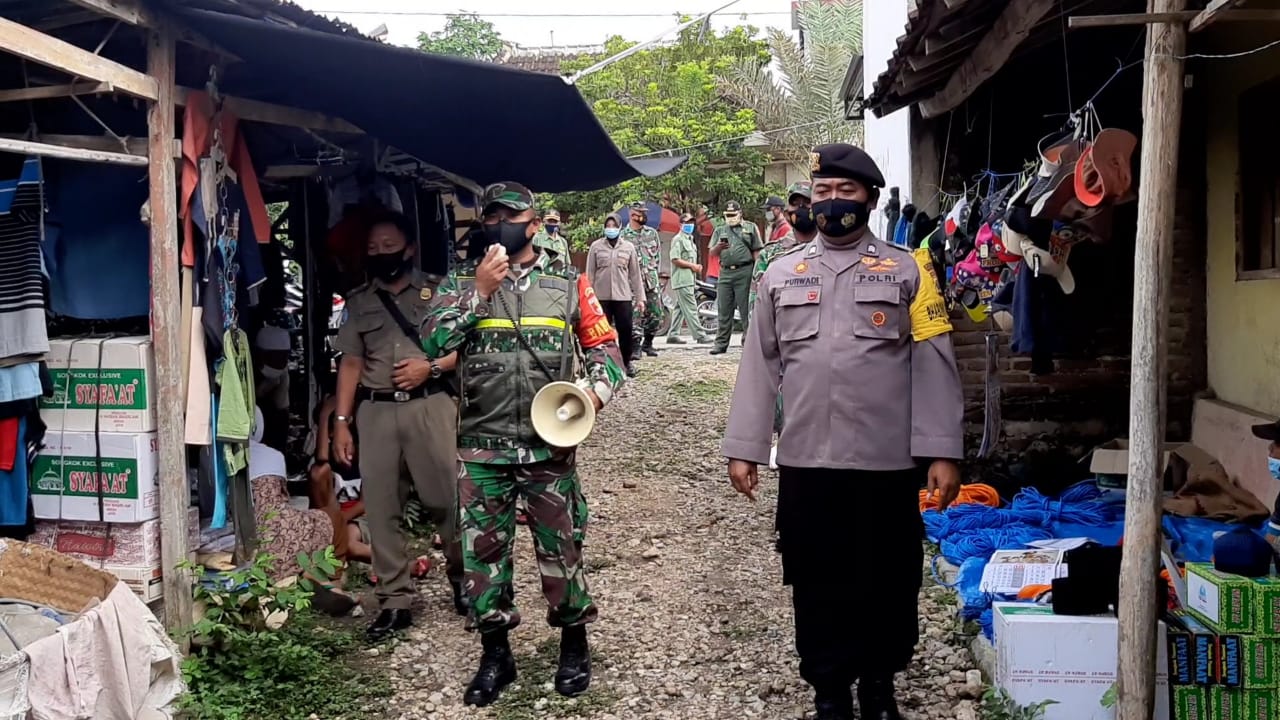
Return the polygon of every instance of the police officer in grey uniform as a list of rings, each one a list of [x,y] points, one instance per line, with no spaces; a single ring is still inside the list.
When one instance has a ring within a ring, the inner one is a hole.
[[[879,240],[866,226],[885,180],[873,161],[860,148],[838,143],[817,147],[812,155],[812,205],[820,235],[775,259],[763,276],[744,349],[722,450],[734,488],[753,499],[758,484],[757,467],[769,460],[779,373],[786,414],[777,450],[779,473],[778,525],[784,582],[792,587],[800,675],[814,688],[819,720],[850,720],[853,716],[852,684],[857,681],[861,720],[900,720],[893,692],[893,676],[908,666],[918,639],[917,598],[921,583],[923,529],[916,494],[925,482],[944,508],[960,489],[957,461],[963,457],[963,397],[950,337],[951,325],[930,264],[900,247]]]

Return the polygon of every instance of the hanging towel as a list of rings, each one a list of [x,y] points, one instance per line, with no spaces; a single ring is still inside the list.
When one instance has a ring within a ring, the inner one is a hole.
[[[22,364],[0,368],[0,403],[5,403],[32,399],[38,397],[44,393],[40,375],[40,362],[28,362]]]
[[[39,159],[29,158],[24,161],[18,178],[0,182],[0,254],[5,259],[0,265],[0,357],[48,353],[49,349],[45,313],[45,279],[41,254],[42,184]]]
[[[224,464],[222,443],[215,441],[211,457],[211,461],[214,478],[214,505],[211,518],[211,528],[220,529],[227,527],[227,504],[229,493],[228,479]],[[216,397],[211,396],[210,401],[211,408],[209,433],[211,437],[218,421],[219,411],[218,401]]]
[[[204,339],[205,334],[202,322],[203,308],[196,307],[191,310],[192,318],[188,328],[189,336],[187,399],[185,421],[185,443],[189,445],[207,446],[213,443],[213,430],[210,399],[211,393]]]

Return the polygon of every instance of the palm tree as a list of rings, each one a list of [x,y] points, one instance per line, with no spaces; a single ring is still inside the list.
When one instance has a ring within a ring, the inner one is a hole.
[[[804,46],[783,31],[770,28],[767,39],[775,62],[771,65],[741,60],[720,76],[720,91],[735,103],[755,111],[759,128],[768,133],[775,156],[807,168],[809,152],[816,145],[835,142],[860,142],[862,133],[861,124],[846,120],[842,88],[852,57],[862,52],[863,0],[801,0],[799,16]]]

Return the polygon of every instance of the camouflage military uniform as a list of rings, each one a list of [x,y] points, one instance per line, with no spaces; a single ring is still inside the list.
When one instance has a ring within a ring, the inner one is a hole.
[[[656,229],[646,226],[637,232],[628,223],[621,232],[621,237],[633,243],[638,251],[645,292],[643,307],[636,307],[636,312],[642,315],[642,320],[635,325],[634,335],[636,339],[635,347],[640,349],[642,341],[650,341],[657,332],[662,322],[664,310],[660,288],[661,241]]]
[[[588,594],[579,543],[586,524],[586,508],[575,466],[575,453],[546,446],[533,431],[528,415],[532,394],[550,380],[544,368],[557,380],[584,379],[604,404],[625,379],[615,337],[588,283],[563,259],[540,252],[533,264],[507,279],[487,303],[474,290],[474,273],[478,260],[465,263],[440,286],[434,308],[423,326],[424,350],[433,358],[458,350],[463,399],[459,435],[459,500],[466,588],[474,603],[469,627],[485,631],[516,627],[521,621],[511,593],[516,500],[525,499],[551,625],[562,628],[592,622],[598,613]],[[513,315],[533,352],[522,348]]]
[[[569,254],[569,248],[567,240],[559,233],[553,235],[544,231],[540,231],[533,237],[533,244],[537,247],[554,254],[559,257],[568,259]]]
[[[794,247],[795,241],[794,233],[789,229],[781,239],[767,243],[759,252],[753,269],[749,299],[749,305],[754,307],[757,296],[757,287],[760,278],[767,269],[774,258]]]

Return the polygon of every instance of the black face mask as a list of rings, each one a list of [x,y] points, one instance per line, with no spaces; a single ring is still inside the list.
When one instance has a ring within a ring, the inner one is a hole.
[[[368,255],[366,259],[367,272],[373,277],[384,282],[392,282],[401,276],[409,267],[411,258],[405,258],[405,249],[392,253]]]
[[[503,220],[497,223],[484,225],[486,243],[491,244],[501,244],[509,256],[514,255],[525,248],[531,240],[526,233],[530,223],[529,221],[513,223]]]
[[[815,216],[818,229],[827,237],[836,238],[846,237],[867,225],[870,215],[870,208],[866,202],[836,198],[813,204],[812,211]]]
[[[790,222],[794,230],[798,232],[808,234],[814,232],[816,228],[816,223],[812,208],[808,207],[800,207],[790,213]]]

